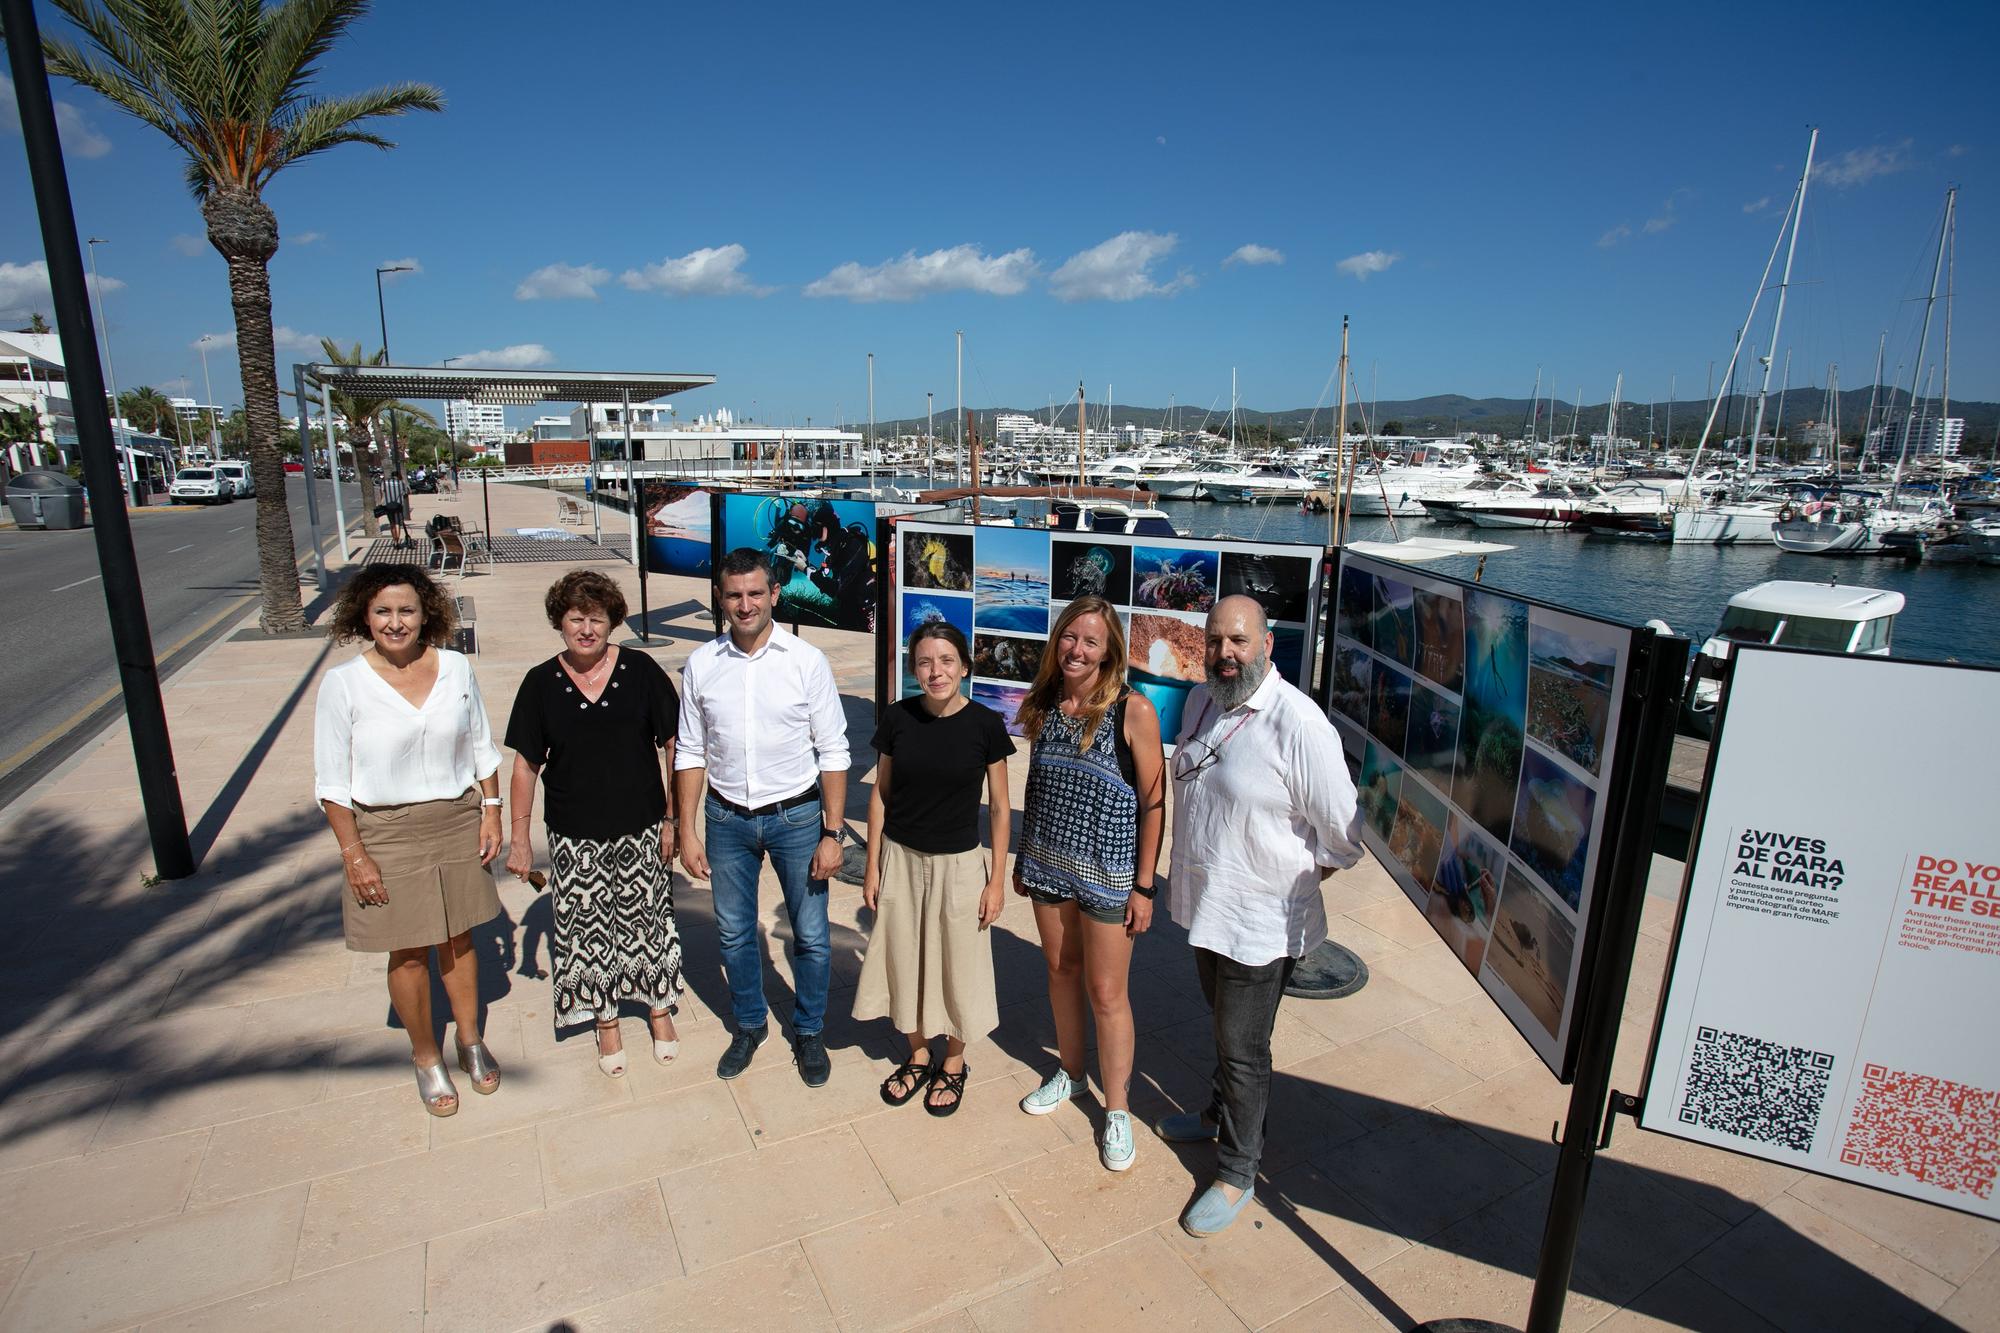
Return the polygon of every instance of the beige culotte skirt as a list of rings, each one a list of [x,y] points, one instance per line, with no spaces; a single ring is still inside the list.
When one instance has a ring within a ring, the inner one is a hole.
[[[977,1040],[998,1027],[991,940],[978,924],[978,901],[987,881],[987,855],[980,848],[953,854],[927,854],[914,851],[884,837],[877,914],[857,987],[853,1011],[857,1019],[889,1017],[899,1032]]]
[[[343,921],[347,948],[359,952],[382,952],[436,945],[495,918],[502,910],[493,876],[479,860],[480,796],[476,787],[455,798],[388,806],[354,806],[362,846],[379,866],[388,903],[363,905],[357,901],[350,886],[342,883]]]

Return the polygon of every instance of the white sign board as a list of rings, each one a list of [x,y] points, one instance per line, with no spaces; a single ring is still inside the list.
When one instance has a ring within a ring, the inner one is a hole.
[[[1995,819],[1993,756],[2000,751],[2000,673],[1963,667],[1737,648],[1649,1071],[1642,1127],[2000,1219],[2000,1042],[1991,1025],[2000,1007],[2000,819]]]

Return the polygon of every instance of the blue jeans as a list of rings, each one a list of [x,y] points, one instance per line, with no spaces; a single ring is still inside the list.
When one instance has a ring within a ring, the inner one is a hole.
[[[763,857],[768,853],[779,880],[793,932],[791,951],[796,988],[792,1029],[797,1037],[822,1031],[830,981],[830,955],[827,882],[809,878],[810,862],[822,835],[821,804],[817,799],[767,815],[746,818],[726,808],[711,794],[705,799],[706,842],[721,955],[732,998],[733,1017],[739,1032],[764,1027],[768,1013],[763,987],[763,962],[757,934],[759,876]]]

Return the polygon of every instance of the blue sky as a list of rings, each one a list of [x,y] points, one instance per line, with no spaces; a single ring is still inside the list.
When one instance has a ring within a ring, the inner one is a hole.
[[[1249,409],[1310,406],[1333,373],[1341,315],[1352,315],[1356,381],[1386,400],[1441,392],[1526,397],[1540,364],[1564,397],[1603,402],[1622,370],[1628,399],[1700,397],[1709,363],[1724,364],[1801,165],[1810,123],[1823,130],[1782,342],[1795,386],[1820,383],[1831,360],[1847,386],[1866,385],[1885,328],[1890,370],[1911,357],[1946,184],[1960,189],[1952,396],[2000,398],[1992,53],[2000,25],[1989,6],[1679,7],[1641,14],[1594,7],[1533,15],[1502,7],[1189,6],[923,7],[564,6],[554,27],[545,5],[380,5],[323,68],[326,92],[415,78],[441,86],[448,110],[390,123],[395,152],[346,147],[288,169],[268,191],[285,236],[272,270],[281,365],[317,351],[301,334],[378,344],[373,268],[413,260],[387,287],[390,342],[399,362],[467,356],[578,368],[714,372],[719,385],[678,399],[684,413],[726,407],[782,423],[866,417],[866,353],[875,352],[879,419],[953,402],[953,330],[965,330],[967,405],[1060,402],[1084,379],[1091,400],[1226,408],[1232,366]],[[196,338],[231,332],[224,273],[162,136],[59,83],[79,227],[100,237],[118,382],[201,393]],[[41,248],[31,209],[0,210],[0,320],[32,305]],[[24,199],[28,180],[9,94],[0,113],[0,198]],[[216,398],[238,399],[232,354],[210,348]]]

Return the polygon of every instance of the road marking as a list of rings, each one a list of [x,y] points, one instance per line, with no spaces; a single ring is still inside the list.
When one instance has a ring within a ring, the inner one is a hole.
[[[67,590],[101,579],[100,573],[50,590],[52,592],[58,592]]]
[[[167,553],[176,553],[190,549],[194,546],[193,542],[174,549]]]
[[[228,530],[231,535],[232,534],[244,530],[244,525],[239,525]]]

